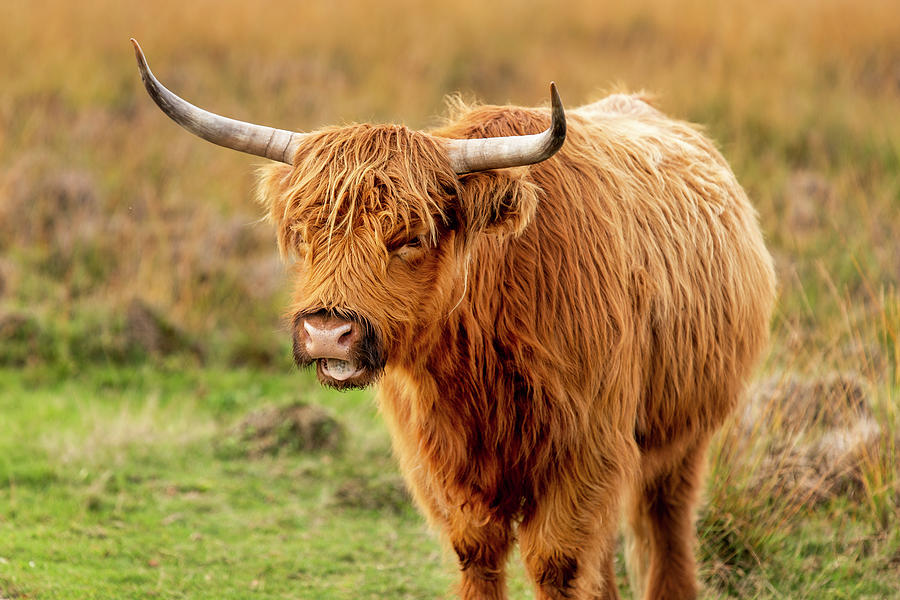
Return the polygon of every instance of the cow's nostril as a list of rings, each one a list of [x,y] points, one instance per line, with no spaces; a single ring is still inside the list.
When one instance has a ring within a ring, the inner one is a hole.
[[[301,341],[306,352],[312,359],[325,358],[347,360],[356,340],[356,329],[352,323],[331,317],[324,317],[313,315],[303,319],[302,324]]]

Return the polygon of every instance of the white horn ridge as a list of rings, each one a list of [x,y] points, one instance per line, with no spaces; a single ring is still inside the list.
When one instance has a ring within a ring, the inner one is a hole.
[[[555,84],[551,82],[550,87],[552,111],[550,127],[542,133],[529,135],[512,136],[478,139],[444,139],[452,167],[457,174],[534,164],[548,159],[562,147],[566,134],[566,122],[564,109]]]
[[[139,69],[147,92],[164,113],[188,131],[204,139],[221,146],[288,164],[293,164],[294,155],[299,144],[306,134],[253,124],[224,117],[204,110],[187,102],[164,87],[152,74],[138,42],[132,38]]]

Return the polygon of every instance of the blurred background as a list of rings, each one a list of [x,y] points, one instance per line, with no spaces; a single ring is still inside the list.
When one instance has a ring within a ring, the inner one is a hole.
[[[705,580],[736,596],[759,597],[777,577],[771,574],[749,592],[738,581],[770,559],[777,531],[838,493],[856,503],[865,530],[851,535],[892,575],[900,570],[900,543],[889,526],[898,516],[897,407],[900,380],[900,6],[895,0],[662,0],[537,2],[524,0],[239,2],[162,0],[147,2],[33,0],[0,4],[0,370],[0,394],[11,404],[35,389],[50,390],[92,368],[107,372],[150,365],[156,378],[179,368],[285,373],[290,370],[289,339],[281,317],[288,298],[288,277],[253,195],[258,159],[210,145],[182,131],[159,111],[142,88],[129,38],[138,38],[156,75],[169,88],[199,106],[231,117],[298,131],[351,122],[402,122],[416,129],[439,125],[448,93],[495,104],[537,105],[547,101],[547,82],[556,80],[566,106],[573,107],[613,91],[646,90],[669,115],[701,124],[717,143],[756,205],[769,248],[775,257],[780,289],[771,349],[760,369],[747,413],[742,413],[713,450],[710,508],[701,515]],[[810,422],[825,426],[824,405],[847,408],[849,437],[806,439]],[[840,464],[851,456],[840,480],[821,463]],[[790,488],[776,512],[767,501]],[[764,529],[747,535],[748,522]]]
[[[717,141],[758,208],[768,243],[777,260],[782,292],[776,328],[792,362],[821,364],[821,356],[797,356],[795,346],[802,343],[840,361],[847,352],[863,352],[845,326],[868,318],[896,325],[896,285],[900,276],[900,24],[894,1],[733,2],[644,0],[620,3],[573,0],[562,6],[547,2],[305,2],[301,3],[157,2],[143,5],[99,0],[79,5],[47,0],[3,5],[0,44],[0,282],[1,363],[131,361],[177,350],[210,360],[267,364],[285,359],[279,318],[284,302],[284,273],[274,253],[273,237],[252,197],[257,160],[194,140],[161,115],[142,89],[128,38],[137,37],[162,82],[196,104],[228,116],[300,131],[347,122],[401,122],[418,129],[439,123],[445,95],[455,92],[490,103],[545,103],[547,81],[556,80],[569,107],[588,102],[611,90],[647,90],[668,114],[702,124]],[[151,314],[175,329],[153,341]],[[865,360],[897,364],[870,348]]]

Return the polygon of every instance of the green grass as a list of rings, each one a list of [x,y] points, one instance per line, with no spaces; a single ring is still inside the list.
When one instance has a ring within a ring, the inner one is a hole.
[[[389,441],[369,392],[336,393],[321,389],[306,373],[143,366],[135,368],[92,367],[64,378],[43,368],[0,371],[0,483],[0,598],[76,599],[179,598],[446,598],[455,578],[455,565],[399,491]],[[839,498],[815,509],[799,512],[778,531],[743,505],[705,507],[700,520],[702,574],[708,585],[707,598],[895,598],[900,572],[900,533],[892,519],[880,526],[864,505]],[[255,456],[235,427],[246,414],[269,404],[285,405],[299,400],[324,406],[345,429],[343,445],[336,451],[298,453],[288,450]],[[514,557],[511,584],[512,598],[533,597]]]
[[[240,450],[233,425],[248,411],[263,404],[326,400],[306,376],[238,371],[164,371],[142,368],[126,370],[91,369],[61,383],[41,371],[0,372],[0,414],[4,415],[0,457],[0,597],[69,598],[317,598],[420,597],[445,591],[450,574],[441,561],[438,546],[409,505],[355,506],[336,501],[336,491],[349,481],[377,482],[395,471],[385,432],[379,427],[369,393],[329,394],[327,403],[347,429],[345,447],[338,454],[285,452],[253,459]]]

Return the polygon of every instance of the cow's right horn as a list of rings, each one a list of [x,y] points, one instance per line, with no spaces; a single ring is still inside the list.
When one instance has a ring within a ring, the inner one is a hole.
[[[446,145],[451,165],[457,174],[461,174],[485,170],[528,165],[540,162],[553,156],[563,145],[566,135],[566,121],[564,109],[555,85],[552,81],[550,85],[552,110],[550,127],[542,133],[529,135],[499,137],[479,139],[451,139],[443,140]]]
[[[306,134],[298,133],[240,121],[217,115],[190,104],[164,87],[152,74],[138,42],[132,38],[139,69],[147,92],[165,114],[193,134],[221,146],[289,164],[292,164],[297,147]]]

